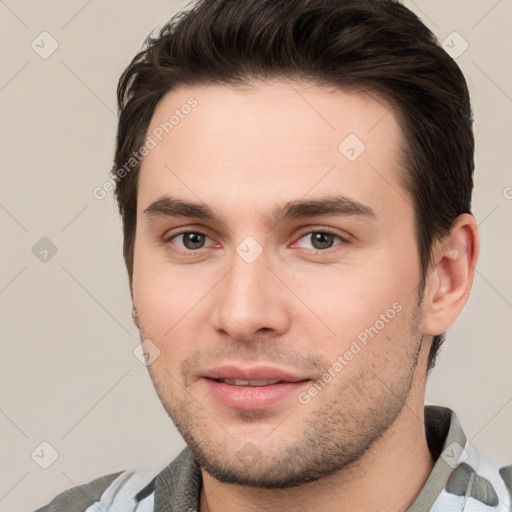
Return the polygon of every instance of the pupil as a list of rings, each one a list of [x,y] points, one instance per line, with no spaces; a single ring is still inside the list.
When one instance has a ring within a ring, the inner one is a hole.
[[[332,235],[328,233],[315,233],[313,236],[312,245],[317,249],[324,249],[332,247],[334,235]]]
[[[183,238],[183,242],[185,246],[189,249],[194,249],[201,248],[204,244],[204,236],[198,233],[194,233],[190,232],[192,233],[186,233]]]

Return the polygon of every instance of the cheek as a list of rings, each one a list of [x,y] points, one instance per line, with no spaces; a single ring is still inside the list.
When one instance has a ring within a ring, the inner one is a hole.
[[[173,266],[141,249],[135,253],[135,261],[133,279],[133,299],[138,315],[142,335],[156,344],[164,355],[168,358],[179,359],[184,351],[196,349],[197,326],[201,325],[205,329],[204,320],[200,318],[207,303],[207,292],[212,286],[210,277],[204,270],[200,272],[192,265]],[[194,330],[193,342],[190,341],[190,334]],[[188,337],[186,344],[182,341]]]
[[[294,278],[294,289],[306,307],[303,311],[305,315],[298,319],[304,326],[306,317],[311,319],[306,329],[319,328],[329,333],[325,340],[325,350],[333,353],[344,349],[354,340],[370,341],[377,338],[386,343],[385,339],[397,330],[402,330],[404,312],[415,305],[416,297],[415,293],[410,293],[417,275],[414,260],[397,266],[394,257],[382,255],[369,263],[353,262],[349,265],[326,268],[316,272],[305,273]],[[336,337],[336,343],[331,343]]]
[[[169,275],[163,271],[147,251],[136,244],[134,255],[133,290],[133,300],[138,316],[142,336],[149,339],[161,349],[167,333],[176,322],[174,317],[180,313],[177,309],[179,304],[171,288],[172,282]]]
[[[179,363],[187,356],[183,352],[187,344],[178,342],[177,335],[180,324],[179,320],[184,316],[183,306],[176,295],[169,288],[168,280],[162,277],[152,269],[145,271],[140,267],[134,274],[134,304],[137,310],[141,337],[150,340],[158,349],[158,356],[149,367],[152,376],[163,383],[171,377],[165,374],[169,371],[173,376],[179,372]]]
[[[162,322],[160,321],[174,309],[170,301],[173,295],[167,293],[167,286],[165,280],[160,277],[154,270],[139,261],[134,270],[133,283],[133,300],[143,329],[148,330],[155,334],[155,330],[159,331],[158,327]]]

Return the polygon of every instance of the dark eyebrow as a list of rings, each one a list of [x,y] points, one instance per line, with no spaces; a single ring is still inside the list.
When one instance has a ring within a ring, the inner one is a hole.
[[[193,203],[170,197],[164,197],[157,200],[144,210],[144,215],[149,216],[191,217],[207,220],[216,220],[220,218],[212,209],[205,204]]]
[[[362,216],[376,220],[376,213],[368,206],[342,195],[309,200],[297,200],[288,202],[281,206],[273,208],[271,216],[275,224],[287,219],[311,217],[340,215],[349,216]],[[149,216],[190,217],[206,220],[211,220],[225,223],[224,219],[205,203],[194,203],[171,197],[164,197],[157,200],[144,210],[144,215]]]
[[[288,202],[282,207],[274,208],[272,215],[276,223],[285,219],[324,216],[333,216],[340,215],[349,216],[356,215],[376,219],[377,217],[373,209],[366,205],[342,195],[330,196],[322,198],[310,200],[300,200]]]

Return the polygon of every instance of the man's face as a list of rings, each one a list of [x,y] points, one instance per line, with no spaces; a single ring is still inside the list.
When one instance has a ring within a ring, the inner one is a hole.
[[[317,479],[355,461],[397,418],[427,369],[417,365],[419,355],[429,351],[422,342],[421,312],[418,304],[419,260],[415,241],[412,199],[399,184],[400,125],[385,105],[367,94],[335,91],[306,83],[260,82],[244,89],[218,85],[173,90],[158,104],[147,134],[157,144],[144,158],[139,181],[133,281],[133,298],[142,337],[158,347],[160,354],[148,368],[160,399],[203,468],[220,480],[266,487],[285,487]],[[174,114],[171,128],[162,128]],[[183,203],[204,207],[201,212]]]

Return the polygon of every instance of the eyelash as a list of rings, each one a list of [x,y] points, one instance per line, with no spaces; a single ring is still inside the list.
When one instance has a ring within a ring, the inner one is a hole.
[[[316,233],[326,234],[331,235],[339,239],[340,243],[334,245],[326,249],[305,249],[313,252],[315,254],[326,254],[336,250],[338,245],[346,245],[350,243],[348,239],[343,237],[333,230],[326,228],[312,230],[311,229],[303,232],[296,238],[295,244],[306,235],[310,235]],[[182,235],[190,233],[197,234],[205,237],[210,238],[208,234],[200,230],[185,230],[175,233],[171,236],[166,238],[165,243],[169,243],[174,239]],[[195,250],[176,248],[178,253],[190,255],[200,252],[204,247]]]

